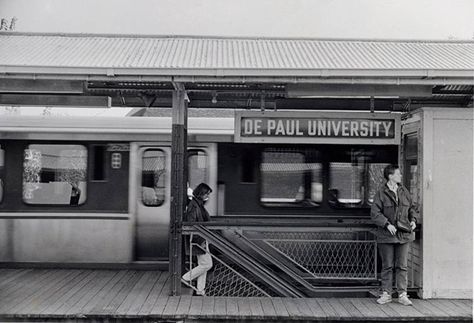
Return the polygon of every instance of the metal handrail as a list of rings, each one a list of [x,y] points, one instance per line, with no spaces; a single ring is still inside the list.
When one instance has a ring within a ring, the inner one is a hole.
[[[282,280],[275,277],[271,271],[256,261],[246,253],[229,243],[229,242],[205,227],[200,225],[193,225],[192,228],[213,245],[230,256],[249,271],[255,274],[282,296],[287,297],[305,297],[300,291],[290,284]]]

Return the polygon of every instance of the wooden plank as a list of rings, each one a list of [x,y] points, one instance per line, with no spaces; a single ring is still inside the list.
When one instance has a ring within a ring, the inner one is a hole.
[[[167,278],[163,287],[160,294],[157,299],[150,312],[150,314],[157,315],[161,315],[168,301],[169,296],[168,295],[170,292],[171,280],[170,275],[167,275]]]
[[[53,278],[57,271],[42,271],[35,277],[31,277],[28,282],[18,284],[18,286],[15,286],[17,290],[10,291],[7,296],[2,295],[0,299],[4,299],[8,300],[8,303],[4,304],[0,307],[0,312],[6,313],[6,310],[12,306],[14,306],[35,292],[46,280]]]
[[[384,311],[380,309],[380,305],[376,303],[374,299],[364,298],[353,298],[349,300],[352,302],[352,303],[358,310],[360,312],[367,318],[373,318],[384,319],[389,317]]]
[[[214,317],[217,319],[225,319],[227,314],[226,303],[226,302],[225,298],[221,297],[215,297],[214,310]]]
[[[191,297],[191,303],[190,308],[188,314],[188,318],[191,319],[196,319],[201,316],[200,315],[202,310],[203,298],[204,297],[195,296],[197,297]]]
[[[47,276],[51,275],[51,272],[47,270],[35,270],[28,272],[22,277],[9,282],[9,283],[2,287],[0,291],[0,299],[7,300],[11,301],[15,294],[22,293],[35,282],[42,279]]]
[[[278,297],[272,297],[271,300],[276,313],[277,318],[288,318],[289,314],[283,302],[282,298]]]
[[[306,298],[305,300],[308,305],[308,306],[313,314],[313,317],[325,320],[328,317],[326,313],[322,308],[320,304],[313,298]]]
[[[214,318],[214,306],[215,298],[213,297],[204,297],[203,302],[201,313],[201,316],[204,318],[209,318],[207,319]]]
[[[312,318],[313,316],[313,314],[311,310],[307,304],[304,298],[296,298],[294,299],[293,299],[298,309],[301,314],[301,317],[308,319]]]
[[[176,319],[182,319],[186,317],[190,309],[191,304],[192,296],[188,295],[185,295],[180,297],[180,300],[174,315],[175,320]]]
[[[94,271],[95,275],[91,276],[89,280],[85,284],[81,284],[80,288],[60,306],[52,314],[58,314],[62,315],[67,314],[69,309],[73,308],[76,303],[78,303],[83,296],[88,293],[90,288],[99,284],[101,280],[105,277],[105,271]]]
[[[290,318],[291,317],[300,317],[301,315],[301,314],[298,308],[294,302],[292,298],[283,298],[282,300],[285,307],[288,312]]]
[[[144,285],[140,287],[134,300],[127,312],[127,315],[137,315],[144,304],[152,289],[155,281],[157,277],[159,277],[160,273],[155,271],[149,271],[143,276],[145,277],[148,275],[147,279],[144,284]],[[132,296],[134,292],[132,289]]]
[[[41,305],[41,309],[37,312],[40,314],[47,313],[47,314],[51,313],[53,308],[58,304],[62,304],[65,295],[72,290],[79,284],[85,280],[88,276],[92,274],[92,271],[81,270],[79,275],[70,280],[62,287],[51,297],[47,301]]]
[[[358,308],[354,306],[349,298],[341,298],[340,301],[343,307],[350,313],[351,317],[356,318],[363,318],[364,316],[358,309]]]
[[[160,276],[159,276],[155,282],[153,287],[143,305],[139,312],[139,315],[145,315],[149,314],[159,295],[161,294],[164,287],[166,281],[169,277],[168,273],[166,272],[161,272]]]
[[[42,280],[42,282],[37,284],[30,292],[23,294],[23,296],[28,295],[27,297],[18,298],[14,305],[8,308],[4,308],[3,311],[5,313],[16,314],[22,311],[26,308],[31,307],[31,303],[38,299],[44,293],[49,291],[51,287],[55,285],[55,284],[64,280],[70,272],[63,270],[55,270],[53,275],[51,275],[46,279]]]
[[[90,313],[92,309],[99,305],[99,306],[103,306],[107,299],[107,296],[110,295],[115,285],[119,282],[126,276],[127,272],[126,270],[121,270],[116,272],[116,273],[112,278],[102,289],[85,304],[82,309],[82,313]]]
[[[336,314],[338,319],[341,318],[348,319],[346,318],[351,318],[352,316],[345,308],[342,304],[341,300],[338,298],[327,298],[327,301],[329,305],[333,308]]]
[[[123,301],[121,305],[119,306],[115,312],[116,314],[121,315],[127,314],[129,310],[135,301],[137,297],[139,297],[140,294],[142,290],[146,287],[146,283],[147,283],[150,277],[152,277],[151,273],[148,271],[146,271],[141,273],[142,274],[140,278],[129,292],[125,299]]]
[[[264,313],[261,305],[260,300],[258,297],[249,297],[248,299],[250,303],[250,308],[252,315],[253,318],[260,319],[264,317]]]
[[[55,302],[40,312],[50,315],[56,314],[60,307],[61,307],[68,302],[70,298],[71,298],[93,279],[98,275],[98,271],[89,270],[85,272],[86,274],[83,279],[69,289]]]
[[[68,282],[72,280],[82,272],[81,270],[66,270],[68,271],[63,271],[64,273],[63,277],[56,282],[52,282],[48,287],[34,294],[31,301],[23,306],[18,308],[14,313],[25,314],[29,313],[33,314],[37,313],[40,309],[44,307],[44,303],[45,303],[59,291],[63,286],[67,285]]]
[[[180,301],[181,296],[170,296],[168,299],[168,301],[163,311],[162,316],[164,318],[174,318],[174,316]]]
[[[450,317],[461,317],[466,316],[465,311],[460,308],[461,307],[456,307],[453,303],[448,300],[444,299],[436,299],[432,300],[428,300],[428,302],[440,308],[444,311],[450,315]]]
[[[450,315],[441,309],[434,305],[426,301],[427,300],[412,299],[413,305],[420,313],[422,313],[427,320],[431,320],[435,319],[446,318],[450,317]]]
[[[472,318],[472,303],[469,305],[454,299],[447,299],[448,302],[452,303],[455,307],[459,308],[461,314],[466,316],[471,315]]]
[[[320,307],[325,314],[328,319],[330,319],[338,316],[338,315],[325,298],[316,298],[315,301]],[[345,307],[344,301],[343,304]]]
[[[103,296],[104,297],[93,304],[92,309],[88,304],[86,309],[84,309],[84,313],[93,314],[101,314],[108,310],[109,305],[119,293],[126,284],[136,275],[136,271],[124,271],[127,273],[117,281],[114,279],[109,282],[109,286],[105,286],[103,290],[107,289],[109,291]],[[109,289],[112,284],[113,286]],[[102,294],[102,290],[100,293]]]
[[[415,318],[423,317],[423,314],[418,311],[412,306],[407,306],[400,304],[396,301],[392,302],[384,305],[391,308],[395,311],[398,312],[400,319]]]
[[[265,318],[270,319],[277,319],[277,315],[271,299],[270,297],[262,297],[260,300],[263,311]]]
[[[113,277],[117,275],[117,271],[106,270],[101,272],[97,277],[98,277],[93,285],[90,285],[84,288],[86,292],[82,294],[80,298],[78,298],[75,304],[65,311],[65,314],[84,314],[82,310],[84,306],[88,303],[90,299],[96,295]]]
[[[118,292],[106,306],[101,309],[101,314],[110,314],[115,313],[117,309],[122,303],[127,296],[130,290],[134,287],[136,283],[142,276],[142,272],[138,271],[134,271],[129,273],[131,275],[128,280],[124,280],[119,282],[118,286],[116,286]]]
[[[227,318],[232,318],[238,316],[239,311],[238,306],[237,300],[233,297],[225,297],[226,303]]]
[[[400,315],[399,313],[392,308],[390,307],[385,306],[385,304],[382,305],[377,303],[376,302],[375,298],[373,301],[375,305],[379,307],[388,317],[394,318],[398,318]]]
[[[237,298],[237,302],[239,310],[239,316],[242,320],[243,319],[250,317],[252,313],[251,312],[250,305],[247,298],[239,297]]]
[[[6,271],[2,273],[0,273],[0,279],[1,277],[0,284],[0,290],[3,290],[4,288],[7,284],[16,280],[22,280],[22,276],[32,271],[32,269],[26,269],[18,270],[14,270]]]

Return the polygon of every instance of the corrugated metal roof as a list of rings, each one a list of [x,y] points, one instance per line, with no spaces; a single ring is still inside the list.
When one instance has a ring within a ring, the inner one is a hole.
[[[474,70],[474,42],[468,41],[444,42],[424,41],[341,40],[283,39],[246,38],[166,37],[79,35],[58,35],[7,33],[0,33],[0,67],[27,67],[92,68],[154,69],[159,75],[159,70],[174,69],[176,74],[180,74],[179,70],[237,70],[280,71],[279,76],[289,70],[377,70]]]

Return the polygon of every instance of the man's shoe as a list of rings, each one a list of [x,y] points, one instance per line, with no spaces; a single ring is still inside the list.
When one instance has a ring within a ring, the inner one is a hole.
[[[408,306],[410,306],[414,304],[410,301],[406,292],[403,293],[401,293],[398,298],[398,302],[403,305]]]
[[[382,305],[383,304],[390,303],[392,300],[392,296],[387,292],[383,292],[381,296],[377,299],[377,303]]]

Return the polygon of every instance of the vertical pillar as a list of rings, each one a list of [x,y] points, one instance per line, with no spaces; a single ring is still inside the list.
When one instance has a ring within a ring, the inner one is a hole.
[[[182,255],[182,216],[185,210],[187,198],[187,159],[186,155],[187,151],[187,96],[183,84],[177,83],[173,92],[172,103],[172,136],[171,159],[171,204],[170,213],[169,270],[171,277],[171,286],[170,295],[180,295],[181,291],[181,285],[180,281],[181,277]]]

